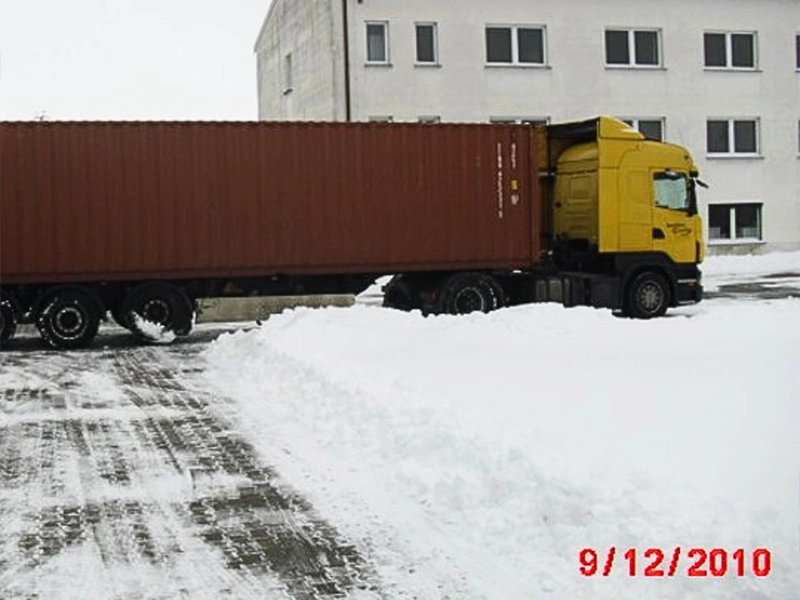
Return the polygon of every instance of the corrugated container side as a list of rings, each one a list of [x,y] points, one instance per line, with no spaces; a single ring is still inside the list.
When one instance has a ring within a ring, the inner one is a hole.
[[[527,126],[306,123],[84,123],[0,123],[0,277],[6,282],[113,280],[145,278],[410,271],[465,268],[523,268],[539,253],[538,217],[541,213],[532,132]]]

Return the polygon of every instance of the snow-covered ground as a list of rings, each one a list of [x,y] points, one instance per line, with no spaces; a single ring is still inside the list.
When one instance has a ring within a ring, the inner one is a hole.
[[[783,252],[756,256],[713,256],[706,259],[702,266],[705,291],[716,292],[723,286],[730,284],[741,284],[769,280],[768,285],[776,285],[784,281],[791,287],[796,287],[800,293],[800,252]]]
[[[205,354],[208,382],[229,400],[216,408],[235,423],[264,459],[372,562],[388,598],[475,600],[729,599],[798,600],[800,591],[800,298],[775,300],[716,299],[670,312],[672,317],[645,322],[617,318],[608,311],[541,305],[512,308],[485,315],[427,317],[362,305],[344,309],[296,309],[270,319],[260,329],[221,336]],[[789,286],[797,287],[800,253],[753,257],[710,258],[704,267],[706,288],[714,290],[732,282],[755,281],[786,272]],[[579,556],[585,548],[597,552],[597,574],[581,574]],[[665,575],[644,576],[649,564]],[[652,547],[666,554],[656,565],[657,553],[645,554]]]

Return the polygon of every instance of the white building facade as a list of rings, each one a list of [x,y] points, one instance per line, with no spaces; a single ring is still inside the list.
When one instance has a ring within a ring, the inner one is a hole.
[[[443,122],[561,122],[605,114],[631,121],[649,136],[683,145],[691,151],[710,189],[703,191],[702,202],[710,253],[800,250],[800,0],[566,0],[561,2],[536,0],[274,0],[256,43],[260,118],[270,120],[378,120]]]

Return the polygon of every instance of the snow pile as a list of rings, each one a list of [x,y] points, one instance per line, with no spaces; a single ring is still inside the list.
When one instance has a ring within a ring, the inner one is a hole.
[[[221,407],[274,467],[371,560],[390,598],[529,600],[539,598],[582,600],[659,598],[689,600],[744,598],[795,600],[800,589],[798,483],[800,476],[800,343],[800,301],[747,302],[720,300],[680,310],[671,318],[642,322],[616,318],[610,312],[537,305],[463,317],[424,317],[368,306],[324,310],[296,309],[271,319],[259,330],[222,336],[206,354],[210,383],[234,400]],[[687,577],[689,549],[728,549],[726,577]],[[643,577],[646,549],[653,547],[665,550],[664,572],[676,545],[683,551],[675,577]],[[610,577],[580,575],[578,556],[582,548],[596,549],[602,565],[609,547],[618,548]],[[749,557],[755,548],[768,548],[773,559],[769,576],[754,577]],[[746,576],[736,577],[731,554],[740,547],[747,551]],[[624,551],[637,549],[636,577],[630,577]]]
[[[172,330],[161,324],[146,320],[134,312],[131,313],[134,323],[135,331],[149,342],[156,344],[170,344],[175,340],[176,336]]]

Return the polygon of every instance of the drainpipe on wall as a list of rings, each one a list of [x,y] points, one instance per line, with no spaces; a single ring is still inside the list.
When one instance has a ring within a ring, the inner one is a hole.
[[[342,0],[343,37],[344,67],[345,105],[345,119],[348,123],[352,120],[351,107],[350,63],[349,32],[348,5],[348,0]]]

